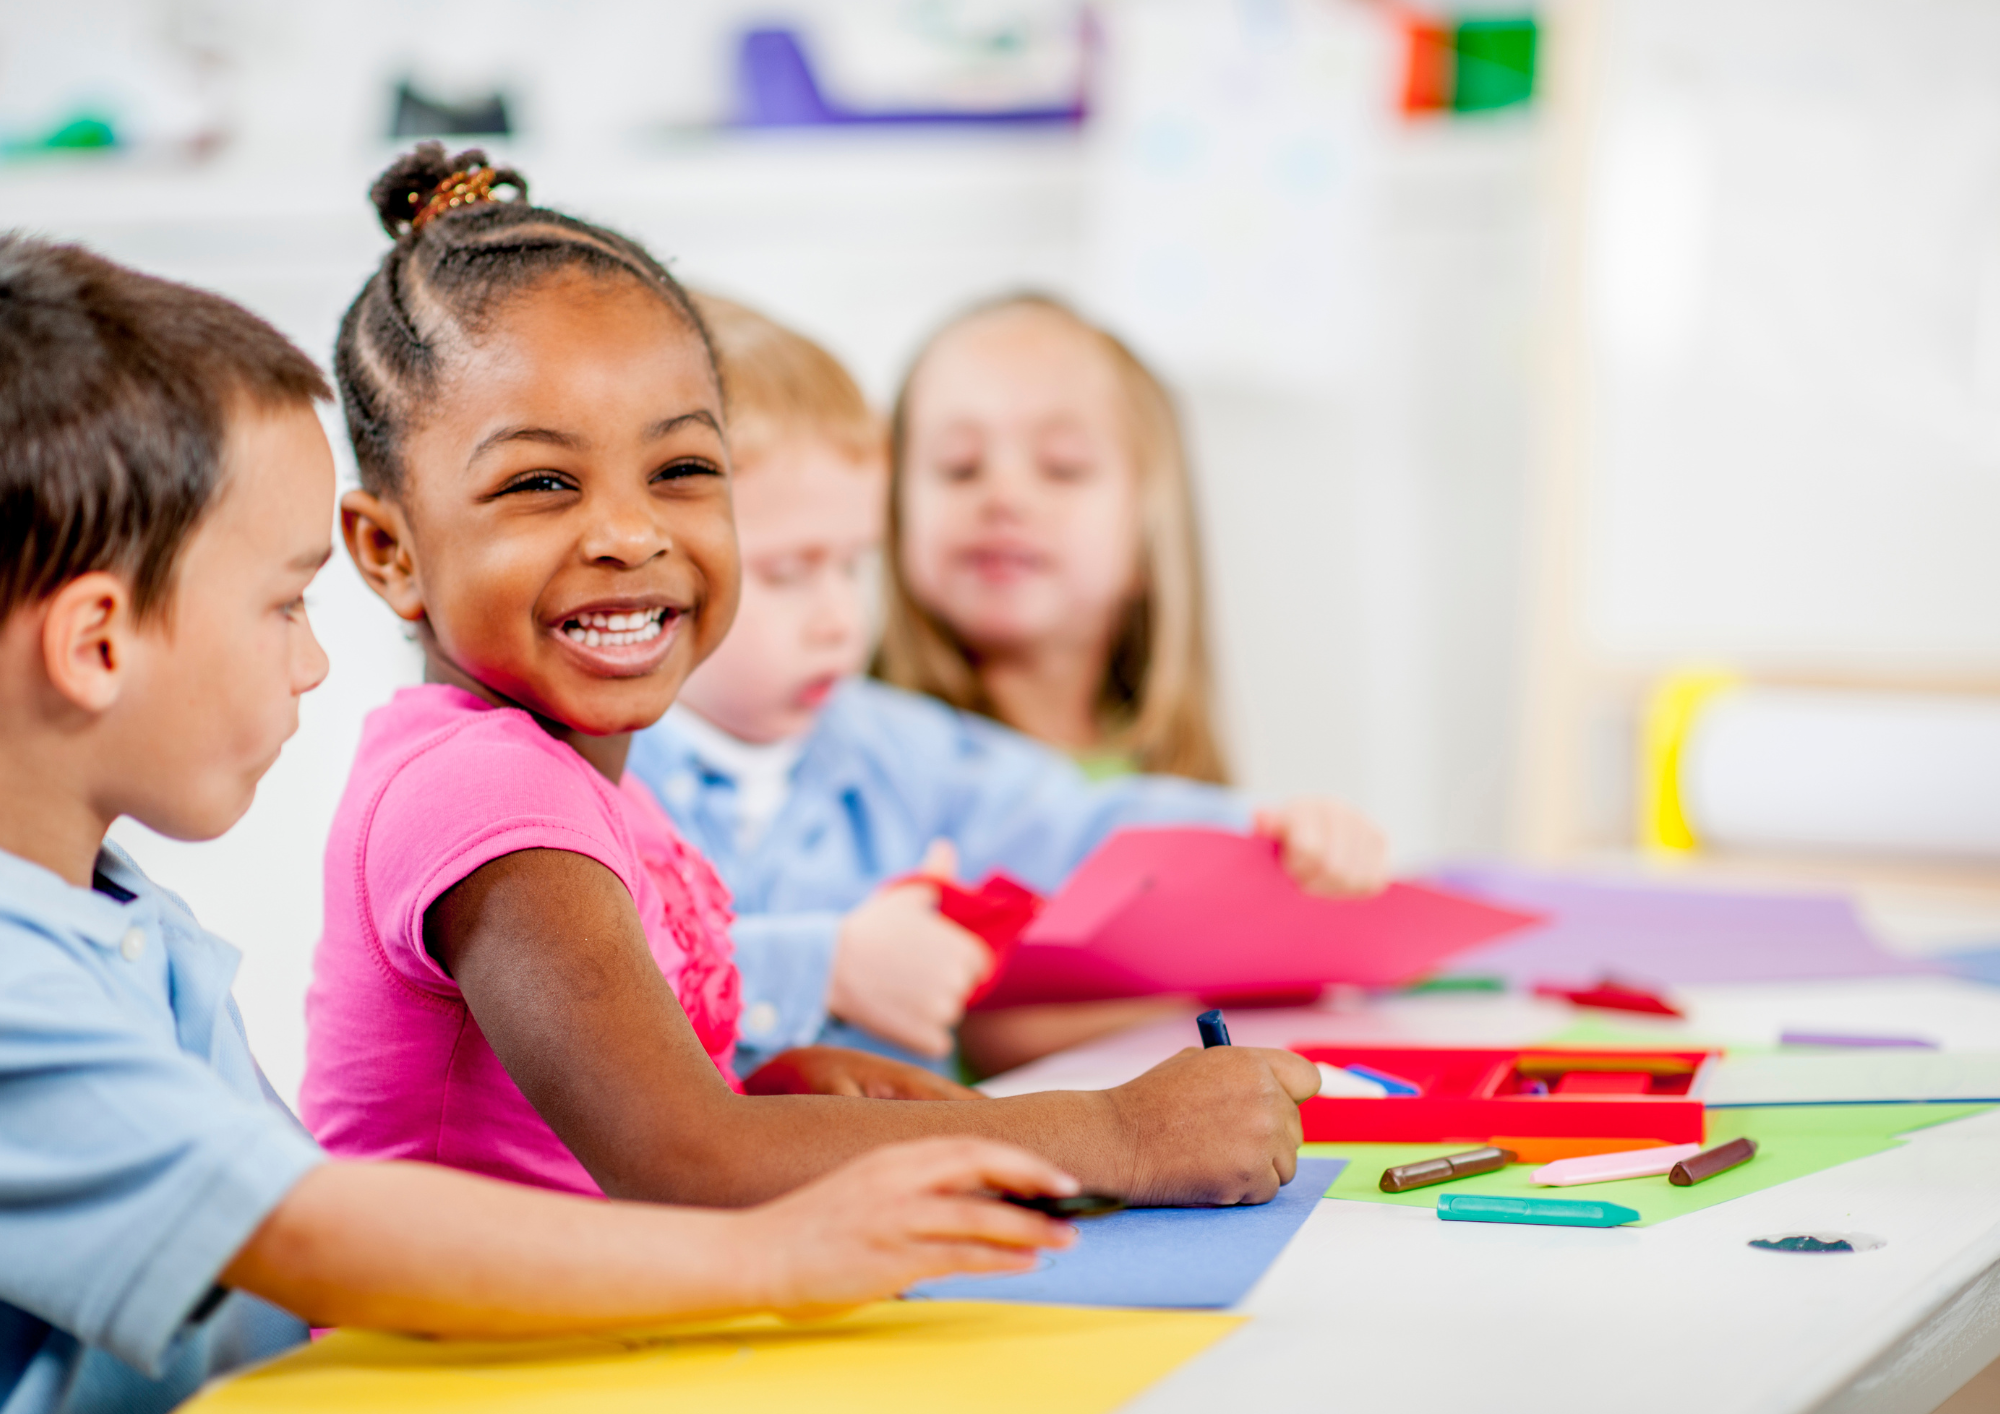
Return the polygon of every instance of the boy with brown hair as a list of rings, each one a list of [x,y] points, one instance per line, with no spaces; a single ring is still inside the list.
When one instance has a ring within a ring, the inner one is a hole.
[[[553,1195],[416,1163],[330,1163],[263,1083],[228,991],[239,956],[104,838],[123,814],[177,839],[213,838],[240,818],[328,665],[306,621],[303,591],[331,553],[334,465],[313,405],[329,393],[314,364],[265,323],[219,297],[137,274],[81,250],[0,234],[0,1406],[10,1414],[170,1408],[213,1374],[304,1339],[305,1320],[444,1334],[497,1336],[623,1326],[686,1316],[853,1305],[949,1270],[1024,1270],[1034,1247],[1066,1245],[1063,1225],[975,1193],[1073,1193],[1075,1183],[1040,1159],[996,1143],[944,1139],[884,1148],[784,1198],[742,1212],[702,1212]]]

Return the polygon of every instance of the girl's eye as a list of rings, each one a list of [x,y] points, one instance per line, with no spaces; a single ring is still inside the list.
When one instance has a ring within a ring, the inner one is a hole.
[[[811,566],[806,556],[789,555],[763,562],[757,567],[760,578],[769,585],[781,588],[799,584],[810,578]]]
[[[501,494],[510,494],[518,492],[541,493],[559,492],[573,489],[569,481],[558,473],[543,470],[528,473],[510,482]]]
[[[712,462],[700,459],[688,459],[671,463],[654,474],[654,482],[673,481],[708,475],[720,475],[720,468]]]
[[[1074,482],[1086,479],[1092,473],[1089,464],[1078,462],[1061,461],[1044,463],[1044,474],[1052,480],[1060,482]]]
[[[944,464],[939,471],[946,482],[960,483],[972,480],[978,475],[980,468],[976,461]]]
[[[303,620],[307,611],[306,597],[302,595],[280,606],[280,610],[288,619],[297,620]]]

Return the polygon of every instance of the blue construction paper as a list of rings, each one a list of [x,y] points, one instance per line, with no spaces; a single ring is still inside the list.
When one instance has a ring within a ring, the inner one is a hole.
[[[1130,1210],[1076,1223],[1080,1239],[1071,1250],[1047,1255],[1036,1271],[1001,1276],[951,1277],[922,1283],[907,1294],[914,1298],[1153,1308],[1211,1308],[1231,1306],[1243,1298],[1282,1251],[1347,1164],[1345,1159],[1301,1158],[1295,1178],[1269,1204],[1227,1208],[1155,1208]]]

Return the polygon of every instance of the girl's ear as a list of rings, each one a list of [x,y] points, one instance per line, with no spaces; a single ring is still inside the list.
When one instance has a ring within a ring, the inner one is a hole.
[[[341,499],[341,531],[351,558],[366,583],[401,619],[414,622],[425,617],[409,526],[399,506],[362,489],[347,492]]]

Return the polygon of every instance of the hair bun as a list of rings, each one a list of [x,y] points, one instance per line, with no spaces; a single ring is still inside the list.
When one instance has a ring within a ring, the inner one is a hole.
[[[382,226],[393,237],[400,238],[410,230],[414,218],[443,182],[455,174],[490,165],[485,150],[473,148],[448,156],[441,141],[425,141],[396,160],[373,184],[370,194]],[[509,169],[501,180],[518,188],[522,199],[526,198],[526,182]]]

